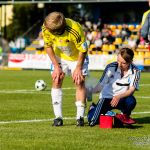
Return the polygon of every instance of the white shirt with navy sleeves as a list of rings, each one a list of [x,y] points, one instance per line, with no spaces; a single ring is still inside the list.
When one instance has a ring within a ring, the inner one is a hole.
[[[109,64],[105,69],[103,74],[100,80],[99,81],[100,86],[101,84],[102,90],[100,93],[99,98],[112,98],[112,97],[123,93],[127,91],[129,88],[130,87],[134,86],[137,91],[139,89],[140,71],[134,64],[131,64],[129,69],[126,75],[122,77],[121,76],[121,71],[119,67],[117,62],[112,62],[114,63]]]

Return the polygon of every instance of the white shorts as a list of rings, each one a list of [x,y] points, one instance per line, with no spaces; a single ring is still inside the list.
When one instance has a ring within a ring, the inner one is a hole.
[[[58,56],[57,59],[61,68],[62,68],[63,72],[67,75],[71,75],[74,71],[76,67],[78,61],[71,61],[60,59]],[[88,76],[88,66],[89,62],[88,57],[86,57],[82,68],[82,74],[86,76],[87,74]],[[50,67],[50,72],[52,73],[54,69],[54,65],[52,63]]]

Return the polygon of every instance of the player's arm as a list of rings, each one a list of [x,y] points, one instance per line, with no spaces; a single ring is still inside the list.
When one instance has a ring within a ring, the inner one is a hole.
[[[46,51],[49,57],[52,62],[52,63],[54,66],[54,70],[52,74],[53,81],[54,81],[54,79],[57,84],[61,78],[62,79],[64,76],[64,74],[61,69],[57,60],[54,52],[52,47],[46,47]]]
[[[78,85],[79,84],[84,81],[84,76],[82,74],[82,68],[85,58],[87,54],[88,49],[84,33],[82,28],[80,24],[78,23],[77,22],[75,26],[76,32],[77,35],[72,38],[75,45],[78,51],[79,51],[78,62],[72,76],[74,83]]]
[[[104,85],[108,83],[109,79],[109,78],[111,75],[111,71],[109,70],[109,66],[108,64],[104,70],[103,74],[100,79],[96,86],[94,87],[92,91],[93,93],[97,93],[101,92],[102,88],[103,90]]]
[[[120,100],[121,99],[129,96],[134,94],[135,90],[138,90],[139,88],[140,75],[140,71],[136,70],[132,79],[131,80],[129,88],[127,91],[118,95],[114,96],[110,104],[111,104],[112,107],[118,106],[117,105]]]
[[[92,93],[97,93],[101,92],[101,91],[103,87],[99,82],[92,90]]]
[[[131,87],[125,92],[121,94],[117,95],[113,97],[110,103],[112,107],[116,107],[118,103],[120,100],[121,99],[127,97],[131,95],[133,95],[133,94],[135,91],[136,90],[134,86]]]
[[[55,81],[57,83],[60,81],[58,80],[64,77],[64,74],[61,69],[55,55],[52,45],[53,45],[53,41],[49,32],[43,24],[42,29],[43,36],[44,42],[44,46],[47,53],[49,57],[52,62],[52,63],[54,66],[54,70],[52,74],[52,78],[54,82]]]
[[[56,69],[59,68],[59,65],[56,58],[54,51],[52,46],[53,44],[51,36],[49,32],[45,26],[44,24],[42,27],[42,31],[44,42],[44,47],[49,57],[53,64]]]
[[[59,63],[58,63],[54,52],[52,47],[47,47],[46,50],[47,53],[55,68],[59,68]]]
[[[86,56],[87,52],[79,52],[78,62],[77,63],[75,71],[73,73],[73,82],[74,80],[75,84],[79,85],[77,84],[80,84],[80,82],[84,81],[84,76],[82,74],[82,67]]]

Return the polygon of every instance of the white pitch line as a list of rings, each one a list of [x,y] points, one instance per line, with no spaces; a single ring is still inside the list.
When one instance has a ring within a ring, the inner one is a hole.
[[[141,114],[150,114],[150,111],[146,111],[148,112],[132,112],[132,115]]]
[[[138,86],[150,86],[150,84],[141,84]]]
[[[0,124],[9,124],[22,123],[27,123],[40,122],[52,121],[52,119],[40,119],[42,120],[38,119],[39,120],[34,119],[36,120],[25,120],[11,121],[1,121]]]
[[[8,121],[0,121],[0,124],[10,124],[23,123],[29,123],[40,122],[44,122],[53,121],[54,119],[55,118],[51,118],[49,119],[41,119],[27,120],[22,120]],[[75,119],[75,117],[64,117],[63,120],[71,120]]]
[[[0,93],[9,94],[15,94],[13,93],[18,94],[40,94],[42,95],[45,94],[43,95],[48,94],[49,95],[50,94],[50,90],[48,91],[43,91],[29,90],[23,89],[21,90],[6,90],[8,91],[4,90],[0,90]],[[150,97],[150,96],[136,96],[136,98],[149,99]],[[76,88],[63,88],[61,89],[66,90],[74,89]],[[75,93],[73,94],[68,94],[67,92],[67,95],[75,95]],[[97,94],[95,95],[99,96],[99,94]],[[65,93],[64,94],[65,96]]]
[[[23,89],[21,90],[0,90],[0,93],[2,93],[6,94],[4,93],[9,94],[14,94],[14,93],[18,94],[22,93],[23,94],[27,94],[25,93],[30,94],[34,94],[32,93],[37,94],[50,94],[50,89],[48,90],[43,91],[29,90]],[[76,88],[61,88],[64,90],[69,90],[72,89],[70,90],[74,89],[73,90]]]
[[[49,94],[50,89],[47,89],[47,91],[45,90],[44,92],[40,91],[32,90],[34,89],[29,90],[25,89],[21,89],[19,90],[0,90],[0,93],[4,93],[11,94],[16,93],[21,94],[19,93],[27,94],[25,93],[30,94],[34,94],[32,93],[37,94]],[[75,87],[63,87],[62,90],[75,90]],[[150,86],[150,84],[140,84],[140,86]],[[145,96],[141,97],[138,98],[150,98],[149,96],[147,97],[143,97]]]
[[[150,97],[150,96],[136,96],[136,98],[149,99]]]
[[[55,118],[52,118],[48,119],[41,119],[27,120],[21,120],[7,121],[0,121],[0,124],[11,124],[24,123],[30,123],[43,122],[53,121],[54,119]],[[143,114],[150,114],[150,111],[146,111],[148,112],[133,112],[132,115]],[[64,117],[63,120],[71,120],[75,119],[75,117]],[[85,118],[87,118],[86,116]]]
[[[6,93],[10,94],[17,93],[26,93],[31,94],[29,93],[33,94],[31,93],[40,94],[47,94],[44,90],[44,92],[33,90],[22,89],[20,90],[0,90],[0,93]],[[66,87],[62,88],[62,90],[75,90],[75,88],[73,87]],[[150,86],[150,84],[140,84],[140,86]],[[150,97],[139,97],[142,98],[150,98]],[[49,92],[50,90],[51,89],[46,90]]]

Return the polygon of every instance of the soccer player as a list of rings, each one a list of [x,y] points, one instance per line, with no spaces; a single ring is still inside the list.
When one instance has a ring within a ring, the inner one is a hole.
[[[114,62],[107,65],[101,78],[98,83],[93,89],[93,93],[95,93],[100,92],[99,99],[97,105],[93,105],[89,111],[88,116],[89,126],[93,126],[98,123],[100,114],[104,114],[108,111],[112,110],[113,109],[119,109],[122,113],[115,116],[124,124],[132,124],[136,121],[131,118],[130,117],[131,111],[135,108],[136,104],[136,100],[134,96],[133,95],[136,89],[137,90],[138,90],[140,75],[140,70],[132,63],[134,55],[133,51],[131,49],[127,48],[121,48],[119,52],[117,58],[117,62]]]
[[[53,126],[62,126],[63,124],[62,107],[62,85],[64,77],[71,72],[72,78],[74,83],[76,87],[76,102],[75,102],[77,109],[77,113],[76,117],[77,121],[77,126],[84,126],[84,122],[85,102],[85,92],[86,94],[85,85],[85,77],[87,74],[88,69],[87,46],[85,37],[81,25],[77,22],[71,19],[67,18],[65,18],[63,14],[60,12],[51,12],[45,19],[42,29],[45,45],[46,51],[49,57],[52,62],[51,70],[52,72],[52,87],[51,91],[52,103],[55,117],[54,121]]]
[[[150,43],[150,8],[148,11],[144,12],[142,19],[142,26],[141,31],[141,35],[144,39],[147,44],[150,44],[149,41]],[[150,6],[150,0],[148,2],[149,4],[149,8]]]

